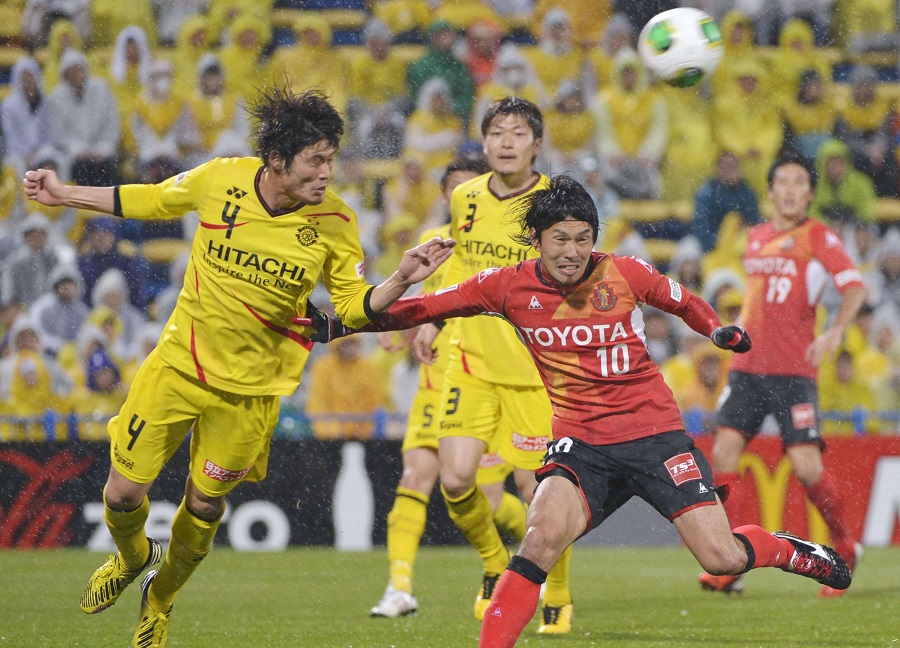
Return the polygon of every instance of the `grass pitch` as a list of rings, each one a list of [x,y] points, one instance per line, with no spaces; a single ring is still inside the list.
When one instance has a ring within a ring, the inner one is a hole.
[[[819,600],[817,583],[770,568],[749,574],[744,595],[728,597],[701,591],[695,579],[700,569],[685,548],[622,549],[576,548],[573,558],[574,629],[571,635],[553,638],[535,635],[535,621],[527,628],[518,645],[535,648],[626,647],[837,647],[900,646],[900,549],[872,549],[866,552],[849,593],[841,599]],[[480,575],[478,559],[470,548],[424,548],[420,553],[415,579],[421,609],[417,618],[369,619],[367,610],[379,600],[386,582],[385,552],[348,553],[319,549],[253,554],[214,549],[177,601],[171,618],[169,647],[312,648],[458,648],[476,645],[480,626],[472,616],[472,606]],[[127,647],[137,619],[139,588],[137,582],[124,593],[115,607],[95,616],[85,616],[77,605],[86,578],[107,556],[82,550],[0,552],[0,648]]]

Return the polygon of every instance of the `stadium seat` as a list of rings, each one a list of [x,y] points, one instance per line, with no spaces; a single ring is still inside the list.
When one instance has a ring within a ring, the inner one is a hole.
[[[164,238],[147,240],[141,244],[140,249],[142,255],[148,262],[168,265],[173,260],[180,254],[185,253],[190,251],[190,242],[182,239]]]
[[[881,198],[876,200],[875,207],[875,220],[883,224],[891,224],[900,223],[900,200],[896,199]]]

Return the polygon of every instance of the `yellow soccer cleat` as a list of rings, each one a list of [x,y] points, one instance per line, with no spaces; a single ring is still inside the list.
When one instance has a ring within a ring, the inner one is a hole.
[[[493,593],[500,576],[499,574],[490,574],[484,573],[481,587],[475,601],[474,608],[474,616],[479,621],[483,620],[485,613],[490,604]]]
[[[154,609],[147,599],[150,585],[157,572],[151,570],[141,583],[142,596],[141,603],[140,620],[132,640],[131,648],[164,648],[167,642],[169,619],[172,609],[171,604],[166,611],[160,612]]]
[[[98,613],[112,606],[127,586],[133,582],[145,569],[157,563],[162,555],[162,544],[157,540],[149,538],[150,551],[147,561],[140,568],[133,570],[128,570],[122,565],[121,558],[118,552],[93,573],[83,591],[80,602],[81,610],[88,614]]]
[[[538,630],[538,634],[565,634],[570,633],[572,628],[573,604],[570,603],[559,607],[543,606],[543,621]]]

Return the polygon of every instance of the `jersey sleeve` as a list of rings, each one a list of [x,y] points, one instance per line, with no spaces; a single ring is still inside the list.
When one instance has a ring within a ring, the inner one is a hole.
[[[158,184],[143,184],[121,185],[116,188],[117,200],[117,215],[137,219],[171,219],[179,217],[195,209],[199,197],[203,192],[210,170],[219,160],[215,159],[195,168],[172,177]]]
[[[444,273],[440,286],[445,287],[451,286],[461,282],[468,278],[465,274],[464,264],[459,253],[455,251],[446,263],[447,267]],[[460,242],[459,231],[459,221],[456,216],[464,206],[464,192],[458,188],[455,188],[451,196],[450,207],[451,218],[450,229],[450,237]]]
[[[706,302],[693,294],[676,281],[659,273],[655,268],[648,263],[635,257],[614,257],[615,264],[629,285],[637,300],[681,318],[695,331],[708,337],[721,323],[713,308]]]
[[[329,293],[337,315],[346,326],[356,328],[364,326],[371,318],[373,314],[368,307],[368,296],[373,287],[366,282],[364,275],[364,254],[359,239],[356,215],[346,207],[347,214],[350,218],[349,223],[343,228],[323,266],[323,281]]]
[[[411,328],[425,323],[457,317],[468,317],[485,313],[503,314],[503,302],[516,271],[515,267],[493,268],[484,271],[459,284],[455,284],[432,293],[400,299],[362,330],[367,331],[387,331]]]
[[[841,292],[852,286],[864,287],[862,275],[856,267],[846,252],[840,239],[834,232],[826,227],[822,226],[813,230],[811,239],[813,255],[822,265],[827,272],[832,275],[837,289]]]

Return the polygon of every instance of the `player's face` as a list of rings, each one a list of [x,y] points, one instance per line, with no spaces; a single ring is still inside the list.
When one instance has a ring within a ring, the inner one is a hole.
[[[284,171],[283,165],[278,165],[276,160],[273,167],[279,179],[282,191],[294,201],[312,205],[320,204],[324,198],[325,192],[334,170],[334,161],[337,149],[324,140],[302,150],[295,156],[289,169]]]
[[[483,149],[491,169],[495,172],[502,175],[513,175],[525,172],[531,169],[532,161],[541,149],[541,138],[535,139],[534,133],[523,116],[514,114],[496,116],[487,130],[483,143]]]
[[[449,206],[453,190],[459,185],[477,176],[476,172],[464,170],[458,170],[452,172],[447,179],[443,194],[444,199]]]
[[[802,165],[790,163],[782,165],[776,169],[769,191],[769,198],[773,205],[776,217],[789,222],[797,222],[806,217],[807,210],[813,197],[813,192],[808,171]]]
[[[586,270],[594,245],[592,227],[583,221],[568,219],[557,223],[543,231],[534,246],[541,256],[541,267],[550,277],[563,286],[573,285],[579,281]]]

